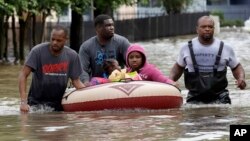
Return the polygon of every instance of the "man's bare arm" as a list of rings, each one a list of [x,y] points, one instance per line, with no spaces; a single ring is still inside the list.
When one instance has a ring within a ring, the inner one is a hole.
[[[169,78],[173,80],[174,81],[176,81],[181,77],[184,70],[184,67],[182,67],[176,63],[175,63],[170,72]]]
[[[245,72],[241,64],[239,64],[233,69],[232,70],[233,75],[236,80],[236,84],[238,88],[239,87],[241,89],[245,89],[246,85],[245,78]]]

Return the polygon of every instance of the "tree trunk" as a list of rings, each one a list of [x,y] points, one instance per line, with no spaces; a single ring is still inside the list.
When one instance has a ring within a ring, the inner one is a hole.
[[[16,31],[16,28],[15,23],[16,25],[15,17],[16,16],[12,15],[12,31],[13,45],[14,56],[15,58],[14,63],[18,63],[17,62],[19,59],[17,47]]]
[[[19,34],[19,55],[21,63],[24,61],[25,57],[25,51],[24,53],[25,44],[26,30],[28,25],[31,25],[26,23],[30,23],[31,16],[29,15],[32,13],[28,13],[26,20],[22,19],[24,18],[19,18],[19,29],[20,27]],[[30,40],[29,38],[28,40]]]
[[[8,57],[8,35],[9,23],[8,22],[9,16],[6,16],[6,18],[4,23],[4,27],[5,33],[4,31],[5,40],[4,51],[3,55],[5,59],[6,62],[9,62]]]
[[[72,19],[70,29],[70,47],[77,52],[78,52],[81,44],[83,40],[83,29],[84,31],[83,24],[83,18],[82,14],[78,14],[77,12],[72,10]]]
[[[36,41],[36,16],[34,13],[32,16],[32,29],[31,27],[32,33],[32,47],[36,45],[37,44]]]
[[[1,32],[0,33],[0,59],[1,61],[3,57],[3,53],[4,39],[4,30]],[[3,17],[1,14],[0,19],[0,29],[4,29],[4,15]]]
[[[19,52],[20,60],[23,61],[24,61],[25,58],[24,55],[25,57],[24,52],[24,43],[25,37],[24,39],[25,31],[25,24],[26,24],[24,20],[20,18],[19,21],[19,28],[20,26],[19,35]]]
[[[44,12],[42,15],[42,26],[41,31],[40,42],[39,40],[40,43],[45,41],[45,34],[44,36],[45,32],[45,28],[46,18],[47,16]]]

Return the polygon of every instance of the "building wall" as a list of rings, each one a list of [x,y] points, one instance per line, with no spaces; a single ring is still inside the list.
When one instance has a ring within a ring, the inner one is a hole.
[[[212,12],[213,11],[222,11],[224,14],[224,18],[228,20],[247,20],[249,18],[250,14],[250,7],[246,5],[244,6],[207,6],[208,11]]]
[[[220,11],[224,13],[224,18],[228,20],[245,20],[249,19],[250,15],[250,1],[248,0],[223,0],[219,1],[207,0],[207,10],[210,11]]]
[[[193,13],[194,12],[202,12],[207,11],[206,4],[207,6],[206,1],[207,0],[193,0],[191,4],[192,5],[189,5],[186,9],[185,8],[183,12]]]

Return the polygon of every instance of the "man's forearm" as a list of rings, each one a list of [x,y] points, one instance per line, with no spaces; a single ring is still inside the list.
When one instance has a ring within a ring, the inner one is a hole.
[[[177,81],[181,76],[184,70],[184,67],[179,66],[176,62],[176,65],[175,63],[170,72],[169,78],[173,80],[173,81]]]
[[[239,64],[236,66],[237,67],[232,70],[233,75],[236,80],[241,79],[243,79],[244,81],[245,77],[245,72],[241,64]]]

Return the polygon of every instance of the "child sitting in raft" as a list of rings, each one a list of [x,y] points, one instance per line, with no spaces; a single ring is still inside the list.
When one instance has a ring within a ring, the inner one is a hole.
[[[137,44],[133,44],[128,48],[126,56],[127,73],[132,72],[137,72],[140,76],[142,80],[153,81],[161,82],[171,84],[177,86],[176,82],[170,79],[166,76],[157,68],[152,64],[148,63],[146,57],[145,52],[143,47]]]
[[[103,69],[105,73],[103,74],[103,78],[97,77],[93,77],[90,82],[90,85],[96,85],[106,83],[112,82],[116,82],[128,79],[133,80],[142,80],[139,75],[135,72],[126,73],[126,69],[121,69],[117,60],[115,59],[106,59],[103,64]]]
[[[115,75],[116,79],[116,81],[120,81],[119,80],[125,77],[125,72],[127,72],[123,70],[125,69],[121,70],[121,66],[120,68],[118,61],[115,59],[106,59],[103,64],[103,67],[102,67],[105,73],[104,72],[104,77],[109,79],[111,81],[115,81],[115,80],[110,79],[109,78],[112,73],[112,76]],[[113,73],[114,72],[121,72],[119,73]]]
[[[118,61],[114,59],[109,59],[105,60],[105,61],[103,65],[103,68],[106,73],[106,75],[109,80],[109,81],[114,82],[120,81],[128,79],[135,80],[141,80],[140,76],[135,72],[126,73],[126,69],[121,69],[121,67],[119,65]]]

